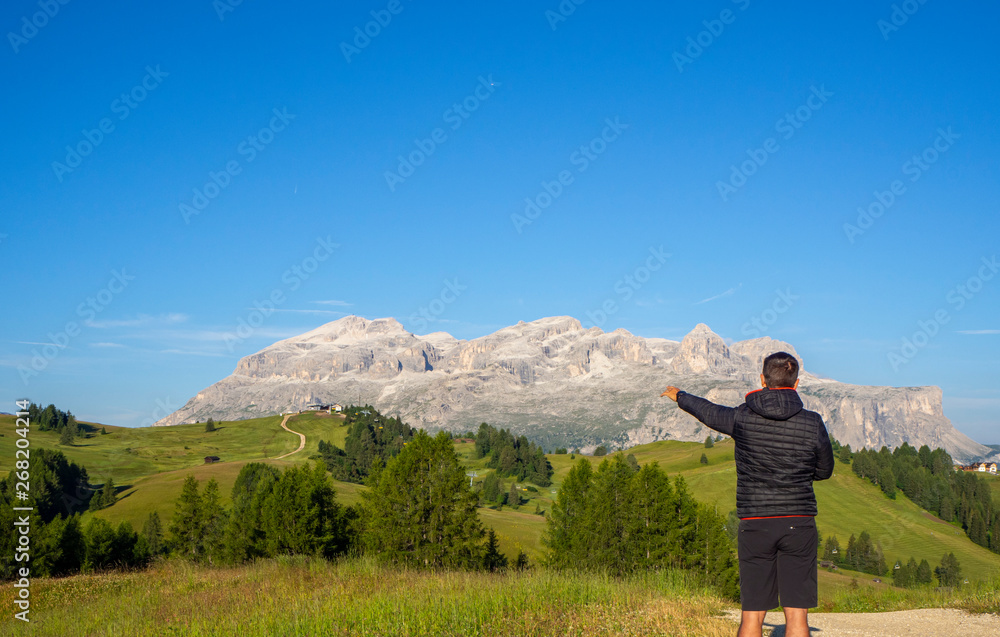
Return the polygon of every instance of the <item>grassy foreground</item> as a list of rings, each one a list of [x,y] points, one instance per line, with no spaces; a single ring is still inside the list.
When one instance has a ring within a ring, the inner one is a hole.
[[[0,626],[2,634],[45,635],[184,635],[197,636],[348,635],[465,636],[637,635],[729,636],[735,626],[718,615],[729,605],[708,592],[687,582],[682,573],[668,572],[620,580],[596,574],[560,573],[540,569],[523,573],[491,574],[464,572],[432,573],[384,568],[368,558],[348,559],[333,563],[317,560],[293,558],[261,561],[241,568],[208,568],[171,560],[144,572],[77,576],[33,581],[31,624],[4,617]],[[0,607],[12,608],[12,587],[4,587],[0,593]]]

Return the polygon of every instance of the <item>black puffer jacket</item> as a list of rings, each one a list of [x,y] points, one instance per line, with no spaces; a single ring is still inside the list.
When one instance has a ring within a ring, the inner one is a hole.
[[[678,405],[710,428],[732,437],[735,442],[735,457],[737,472],[737,514],[740,518],[802,515],[815,516],[818,510],[812,484],[814,480],[826,480],[832,475],[834,464],[833,452],[826,428],[819,414],[803,409],[803,403],[795,390],[790,388],[764,389],[747,393],[745,403],[735,408],[725,407],[682,391],[677,396]]]

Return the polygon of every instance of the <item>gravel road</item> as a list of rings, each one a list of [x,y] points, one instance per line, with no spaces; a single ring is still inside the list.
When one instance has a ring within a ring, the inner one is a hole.
[[[810,634],[816,637],[865,636],[892,637],[915,636],[926,637],[958,637],[1000,635],[1000,616],[987,614],[977,615],[954,609],[919,609],[913,610],[879,613],[809,613]],[[770,637],[785,637],[784,618],[782,612],[770,612],[765,621],[765,628],[771,629]],[[739,622],[739,611],[733,611],[730,616]]]

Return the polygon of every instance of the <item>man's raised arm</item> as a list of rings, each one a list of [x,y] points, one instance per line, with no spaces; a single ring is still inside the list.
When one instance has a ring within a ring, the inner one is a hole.
[[[692,415],[708,427],[725,435],[732,436],[735,424],[735,408],[718,405],[707,400],[687,393],[671,385],[661,396],[667,396],[676,402],[681,409]]]

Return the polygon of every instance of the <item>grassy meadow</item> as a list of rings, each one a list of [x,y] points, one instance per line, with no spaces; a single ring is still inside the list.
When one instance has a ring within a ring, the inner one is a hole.
[[[284,467],[307,461],[317,451],[320,439],[342,446],[348,432],[341,416],[307,413],[292,416],[287,427],[306,435],[306,449],[281,460],[275,458],[298,448],[298,437],[280,428],[281,416],[217,424],[218,430],[205,433],[203,424],[156,428],[130,429],[107,426],[108,433],[78,440],[73,446],[59,446],[56,433],[32,431],[32,447],[57,448],[89,470],[92,483],[99,484],[111,475],[119,487],[119,502],[95,514],[115,524],[126,519],[140,530],[150,512],[157,511],[165,524],[171,518],[184,478],[190,474],[203,481],[213,478],[219,481],[223,503],[228,505],[230,491],[242,466],[254,460]],[[935,567],[944,553],[954,552],[971,582],[1000,577],[1000,556],[971,543],[957,526],[947,524],[920,509],[901,494],[896,501],[885,498],[876,487],[854,475],[849,466],[838,461],[833,479],[815,485],[821,511],[816,521],[823,536],[836,534],[844,551],[850,535],[866,530],[882,545],[890,567],[896,560],[927,559]],[[735,472],[732,441],[726,440],[707,450],[702,444],[664,441],[628,449],[643,464],[654,460],[671,475],[683,474],[694,496],[715,506],[722,516],[735,508]],[[549,511],[566,475],[576,460],[567,455],[548,455],[555,471],[551,487],[521,484],[522,506],[478,509],[483,523],[497,531],[501,550],[511,558],[523,549],[535,565],[543,558],[542,538],[546,520],[534,510]],[[871,574],[820,571],[820,604],[833,605],[856,577],[863,595],[891,589],[888,583],[873,583]],[[0,475],[4,474],[14,455],[13,417],[0,415]],[[464,442],[454,446],[478,484],[487,475],[486,459],[474,459],[474,443]],[[338,501],[346,505],[359,503],[364,486],[335,481]],[[219,455],[221,462],[204,465],[204,456]],[[1000,479],[992,478],[992,482],[1000,502]],[[604,459],[579,455],[596,465]],[[708,457],[708,465],[699,464],[702,452]]]
[[[333,562],[293,558],[263,561],[237,568],[209,568],[171,559],[140,573],[118,573],[39,580],[33,584],[31,623],[26,625],[6,617],[0,620],[0,631],[26,636],[105,635],[124,637],[136,635],[237,636],[248,637],[335,635],[476,636],[549,637],[559,635],[664,635],[717,637],[732,635],[734,623],[719,616],[730,605],[687,581],[682,573],[664,572],[621,580],[597,574],[559,573],[543,570],[497,574],[473,572],[422,572],[384,568],[369,559],[354,558]],[[13,588],[0,589],[0,606],[12,608]]]

